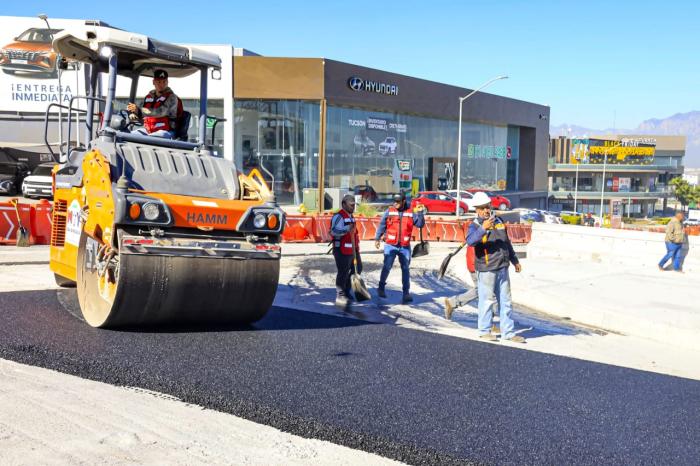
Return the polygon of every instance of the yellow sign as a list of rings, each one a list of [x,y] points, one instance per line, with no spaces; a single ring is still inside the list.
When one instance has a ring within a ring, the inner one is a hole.
[[[506,188],[507,183],[505,179],[501,179],[497,181],[497,185],[499,190],[505,190]]]

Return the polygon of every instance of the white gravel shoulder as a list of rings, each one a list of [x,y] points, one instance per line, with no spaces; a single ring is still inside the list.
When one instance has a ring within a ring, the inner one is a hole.
[[[209,465],[213,464],[260,465],[282,464],[287,465],[390,465],[399,463],[374,455],[318,440],[303,438],[230,415],[187,404],[169,396],[134,388],[123,388],[87,380],[46,369],[0,360],[0,461],[3,465],[72,464],[128,465],[135,464],[164,465]]]

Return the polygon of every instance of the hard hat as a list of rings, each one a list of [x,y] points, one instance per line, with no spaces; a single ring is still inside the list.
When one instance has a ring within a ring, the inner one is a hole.
[[[394,202],[401,202],[405,201],[406,195],[404,191],[399,192],[401,193],[394,194],[393,199]]]
[[[468,202],[472,208],[482,207],[491,204],[491,198],[484,192],[477,192]]]

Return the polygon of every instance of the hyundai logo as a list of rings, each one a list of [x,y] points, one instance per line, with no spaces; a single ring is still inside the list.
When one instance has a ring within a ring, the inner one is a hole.
[[[358,77],[352,77],[348,79],[348,84],[351,89],[355,91],[360,91],[362,88],[364,81],[362,78]]]

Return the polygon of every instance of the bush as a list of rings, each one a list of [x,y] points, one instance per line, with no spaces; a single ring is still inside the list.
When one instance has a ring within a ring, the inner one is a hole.
[[[659,225],[666,225],[670,222],[672,218],[670,217],[666,218],[655,218],[653,219],[654,223],[658,224]]]
[[[360,203],[356,208],[355,212],[358,216],[369,217],[375,217],[379,213],[377,209],[368,204]]]
[[[581,217],[577,215],[561,215],[562,222],[566,224],[579,225],[581,224]]]

